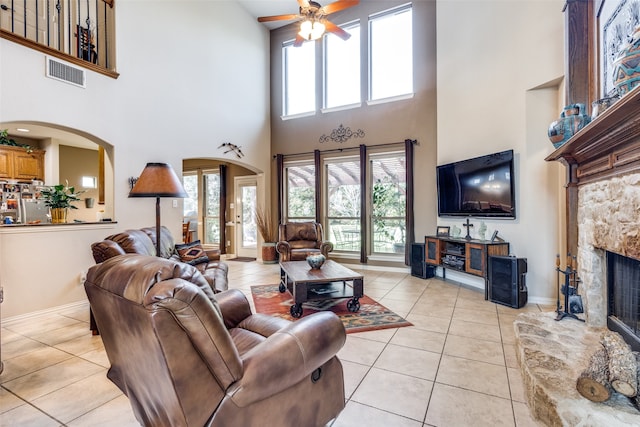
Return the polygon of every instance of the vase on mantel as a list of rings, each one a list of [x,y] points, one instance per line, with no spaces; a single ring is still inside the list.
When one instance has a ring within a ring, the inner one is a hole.
[[[613,83],[617,90],[619,96],[623,96],[628,93],[640,84],[640,27],[637,27],[632,35],[630,42],[623,47],[618,54],[613,63]]]
[[[561,147],[565,143],[576,133],[590,122],[591,118],[586,112],[585,104],[577,103],[565,106],[560,118],[550,124],[548,131],[548,137],[556,149]]]

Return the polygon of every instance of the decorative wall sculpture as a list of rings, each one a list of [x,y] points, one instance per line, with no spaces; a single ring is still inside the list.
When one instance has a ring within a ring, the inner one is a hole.
[[[328,137],[325,133],[319,138],[319,142],[322,143],[332,141],[340,143],[343,143],[347,141],[351,138],[362,138],[365,136],[365,132],[361,129],[353,131],[348,127],[345,128],[341,123],[338,128],[333,130]]]
[[[226,150],[222,154],[226,154],[230,152],[234,152],[238,158],[242,158],[244,155],[240,147],[234,144],[230,143],[222,143],[218,148],[218,149],[222,148],[226,148]]]

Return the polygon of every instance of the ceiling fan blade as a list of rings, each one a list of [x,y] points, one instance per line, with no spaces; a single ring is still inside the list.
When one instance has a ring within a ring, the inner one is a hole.
[[[309,1],[307,0],[298,0],[298,3],[301,8],[308,8],[309,6]]]
[[[340,0],[322,7],[319,11],[324,15],[328,15],[347,8],[357,5],[359,2],[359,0]]]
[[[266,22],[284,20],[292,20],[300,18],[300,15],[296,14],[289,14],[285,15],[280,15],[270,16],[260,17],[258,18],[258,22]]]
[[[293,44],[294,47],[300,47],[303,43],[306,40],[298,34],[296,34],[296,38]]]
[[[341,39],[346,40],[350,38],[351,36],[350,34],[341,28],[330,21],[326,20],[324,20],[326,31],[330,32],[341,38]]]

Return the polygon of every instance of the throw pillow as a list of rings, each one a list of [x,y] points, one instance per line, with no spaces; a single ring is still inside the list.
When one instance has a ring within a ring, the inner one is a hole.
[[[191,265],[195,265],[203,263],[207,263],[209,259],[201,245],[200,239],[196,241],[184,244],[176,244],[175,248],[182,262],[184,262]]]

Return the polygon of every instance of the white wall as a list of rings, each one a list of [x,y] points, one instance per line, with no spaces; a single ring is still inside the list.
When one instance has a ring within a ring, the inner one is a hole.
[[[269,68],[269,33],[233,1],[164,1],[122,0],[117,2],[116,11],[118,80],[88,71],[86,90],[45,78],[45,55],[0,38],[0,122],[29,121],[48,123],[80,131],[96,141],[104,141],[113,147],[114,177],[114,219],[118,221],[115,232],[154,224],[154,201],[150,199],[128,199],[128,177],[138,176],[147,162],[169,162],[179,175],[183,158],[213,158],[238,160],[232,152],[225,155],[217,147],[224,142],[231,142],[241,147],[246,156],[239,161],[249,169],[265,173],[267,183],[270,179]],[[21,235],[0,234],[1,249],[0,282],[6,292],[1,316],[9,317],[53,306],[70,303],[84,298],[83,292],[55,292],[47,298],[37,298],[44,288],[64,289],[92,264],[89,243],[100,239],[113,232],[99,227],[81,233],[82,239],[60,239],[59,233],[41,233],[37,240]],[[162,200],[162,222],[171,228],[175,237],[181,237],[182,203],[173,209],[169,200]],[[38,259],[13,249],[17,244],[28,240]],[[25,289],[31,292],[32,300],[25,304]]]
[[[560,0],[504,0],[460,1],[442,0],[437,3],[437,54],[438,79],[437,162],[442,164],[509,149],[515,151],[517,220],[485,220],[488,236],[497,229],[502,237],[511,244],[511,251],[515,256],[528,258],[529,301],[549,303],[556,299],[555,258],[564,231],[559,228],[561,210],[559,192],[563,189],[560,185],[561,165],[543,160],[554,149],[546,134],[548,124],[559,116],[558,101],[559,81],[563,75],[564,17],[561,11],[564,2]],[[456,225],[461,228],[462,220],[439,218],[439,225]],[[476,231],[480,224],[480,219],[472,219]]]

